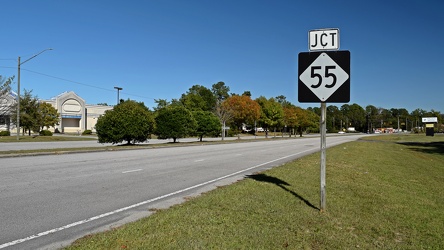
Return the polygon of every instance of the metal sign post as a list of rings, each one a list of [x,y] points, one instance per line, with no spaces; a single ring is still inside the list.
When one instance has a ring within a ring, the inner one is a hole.
[[[321,106],[320,130],[321,138],[321,152],[320,173],[320,210],[321,212],[325,211],[326,207],[326,103],[322,101]]]

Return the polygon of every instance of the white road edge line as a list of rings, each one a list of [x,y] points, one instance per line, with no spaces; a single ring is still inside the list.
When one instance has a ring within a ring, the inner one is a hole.
[[[141,171],[144,169],[134,169],[136,170],[131,170],[122,172],[122,174],[130,173],[135,172]]]
[[[278,161],[314,150],[315,149],[309,149],[298,153],[292,154],[282,157],[244,169],[212,180],[205,182],[177,191],[135,204],[122,208],[106,213],[99,215],[83,220],[79,221],[60,227],[56,228],[43,232],[20,239],[16,240],[0,245],[0,249],[8,247],[31,240],[54,233],[80,225],[103,218],[108,216],[144,205],[151,203],[155,201],[169,197],[178,194],[200,187],[219,181],[256,168]]]

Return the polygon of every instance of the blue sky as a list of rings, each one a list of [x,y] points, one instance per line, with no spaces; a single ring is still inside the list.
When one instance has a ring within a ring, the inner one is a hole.
[[[318,103],[299,103],[297,98],[298,62],[298,53],[308,51],[308,30],[324,28],[338,28],[340,32],[340,49],[351,51],[351,96],[349,104],[356,103],[365,108],[369,104],[385,108],[405,108],[411,111],[417,108],[444,112],[444,13],[444,1],[411,1],[300,1],[294,0],[256,1],[239,0],[225,1],[183,0],[135,0],[131,1],[95,0],[38,0],[2,1],[2,16],[0,48],[0,75],[7,76],[17,75],[17,57],[21,55],[22,61],[47,48],[54,48],[21,65],[21,86],[42,99],[48,99],[65,91],[74,91],[89,104],[104,103],[115,104],[117,96],[114,86],[122,87],[120,98],[142,101],[150,108],[155,107],[154,99],[167,99],[178,98],[192,86],[198,84],[211,88],[212,84],[223,80],[233,93],[241,94],[245,91],[251,91],[253,99],[263,95],[268,98],[283,95],[293,104],[303,107],[318,107]]]

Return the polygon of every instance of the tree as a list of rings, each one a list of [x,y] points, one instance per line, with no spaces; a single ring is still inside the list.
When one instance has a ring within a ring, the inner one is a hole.
[[[375,127],[380,127],[381,129],[385,126],[389,124],[389,120],[390,121],[392,117],[392,112],[391,114],[390,110],[383,108],[379,108],[379,114],[377,123],[380,125]]]
[[[116,144],[125,141],[129,144],[146,141],[152,132],[154,126],[154,122],[152,114],[148,108],[143,103],[139,103],[131,100],[127,100],[122,102],[114,107],[114,109],[105,111],[104,115],[99,117],[97,121],[96,128],[99,143],[111,143]]]
[[[6,78],[1,75],[0,76],[0,96],[2,96],[9,93],[11,89],[11,86],[10,86],[14,78],[15,77],[12,77]]]
[[[319,116],[321,116],[321,112],[322,112],[320,107],[310,107],[308,108],[307,109],[307,110],[313,112]]]
[[[224,140],[225,136],[225,131],[226,123],[232,119],[233,118],[233,114],[232,110],[227,106],[229,105],[224,105],[222,100],[217,100],[216,107],[216,108],[214,112],[215,114],[219,119],[222,124],[222,140]]]
[[[59,115],[56,109],[50,104],[43,102],[39,101],[37,96],[33,96],[31,91],[25,89],[24,94],[20,99],[20,124],[23,128],[24,132],[27,131],[29,135],[31,135],[31,131],[38,132],[46,127],[55,127],[59,122]],[[17,121],[17,111],[15,107],[12,111],[12,120],[16,125]],[[16,107],[16,103],[14,106]]]
[[[204,136],[208,135],[213,136],[217,136],[219,133],[221,124],[219,118],[214,114],[208,111],[193,111],[193,116],[197,123],[197,126],[194,134],[199,136],[201,142],[203,137]]]
[[[330,105],[326,107],[327,125],[327,131],[332,132],[337,132],[340,128],[340,123],[342,116],[340,111],[338,107],[334,105]]]
[[[282,105],[273,98],[267,99],[262,96],[258,98],[257,97],[256,101],[260,106],[261,107],[261,111],[260,122],[267,128],[272,128],[274,129],[274,133],[276,133],[276,128],[277,126],[282,124],[282,122],[284,115],[283,109]],[[268,133],[266,133],[267,138],[268,137]]]
[[[216,98],[217,100],[222,101],[228,98],[230,89],[228,86],[226,86],[224,82],[219,82],[212,85],[212,89],[211,90],[213,94]]]
[[[157,115],[155,119],[156,125],[155,133],[159,139],[165,139],[172,138],[175,143],[178,138],[182,138],[193,133],[197,127],[197,123],[192,114],[189,110],[182,106],[176,105],[171,105],[157,111]]]
[[[54,127],[59,124],[59,116],[60,116],[56,109],[50,104],[45,102],[43,102],[39,104],[38,109],[38,116],[37,123],[42,130],[46,127],[48,128],[50,127]]]
[[[169,104],[169,105],[176,106],[183,106],[183,104],[184,103],[180,102],[180,100],[173,98]]]
[[[187,93],[181,95],[180,101],[185,107],[191,111],[213,111],[215,107],[216,103],[216,98],[211,91],[207,88],[203,86],[199,85],[194,85],[189,89]]]
[[[252,123],[260,118],[260,107],[258,103],[253,100],[248,96],[242,96],[234,95],[225,100],[222,104],[224,109],[231,113],[233,122],[239,132],[243,123],[251,124]]]
[[[155,99],[155,103],[157,104],[157,107],[154,108],[154,111],[156,111],[166,107],[172,103],[169,102],[165,99]]]
[[[284,95],[280,95],[276,97],[275,96],[275,100],[279,103],[284,107],[291,106],[292,104],[288,101],[287,101],[285,96]]]
[[[400,125],[404,125],[404,129],[407,129],[407,125],[408,121],[412,121],[409,113],[405,108],[401,108],[399,109],[395,108],[391,108],[390,110],[392,117],[387,120],[388,125],[392,126],[393,128],[396,123],[396,128],[398,125],[401,127],[399,127],[401,130],[402,126]]]
[[[342,105],[340,109],[343,114],[344,118],[346,122],[346,128],[349,128],[349,126],[355,127],[356,130],[361,131],[366,130],[365,125],[366,127],[365,118],[366,113],[365,111],[362,107],[355,103],[351,105],[347,104]]]
[[[366,114],[367,124],[367,131],[368,133],[372,133],[375,127],[374,128],[374,123],[376,123],[378,118],[378,108],[372,105],[368,105],[365,110]]]
[[[351,120],[353,125],[357,131],[363,131],[367,129],[366,127],[365,116],[366,114],[364,109],[359,105],[355,103],[350,106],[350,110],[349,117]]]
[[[422,122],[421,118],[426,116],[425,115],[426,111],[418,108],[411,112],[410,114],[412,118],[415,122],[415,127],[417,130],[420,126],[421,121]]]
[[[294,130],[296,128],[299,126],[299,119],[297,116],[297,110],[296,106],[292,105],[287,105],[283,107],[283,115],[284,113],[283,120],[285,125],[291,130],[289,134],[290,138],[291,136],[291,135],[295,133]]]
[[[314,130],[315,129],[319,130],[319,123],[320,117],[316,113],[309,109],[305,110],[299,107],[295,108],[296,115],[298,119],[298,125],[297,130],[301,138],[304,131],[308,131],[310,128]]]
[[[32,96],[32,92],[25,89],[24,94],[20,99],[20,124],[23,129],[23,133],[28,130],[28,134],[31,135],[31,131],[39,131],[40,127],[38,123],[39,115],[38,108],[39,110],[39,102],[36,96]],[[17,124],[17,102],[12,111],[12,120],[14,124]],[[18,131],[19,133],[19,128]]]

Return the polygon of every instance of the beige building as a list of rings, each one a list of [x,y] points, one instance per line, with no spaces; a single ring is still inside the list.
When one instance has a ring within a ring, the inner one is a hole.
[[[16,102],[17,94],[14,92],[10,92],[2,95],[0,95],[0,131],[11,131],[11,129],[15,129],[15,127],[11,122],[11,110],[14,106]]]
[[[85,100],[72,91],[70,92],[65,92],[48,100],[40,100],[44,102],[51,104],[57,111],[60,115],[60,120],[58,125],[54,128],[49,129],[53,131],[57,130],[62,133],[81,133],[85,130],[91,130],[95,133],[95,127],[98,117],[104,114],[106,110],[112,110],[113,106],[92,105],[86,104]],[[14,125],[10,124],[10,119],[6,119],[6,114],[3,119],[0,119],[4,124],[0,124],[0,130],[9,130],[16,133],[16,129]],[[15,101],[13,98],[9,101]]]

